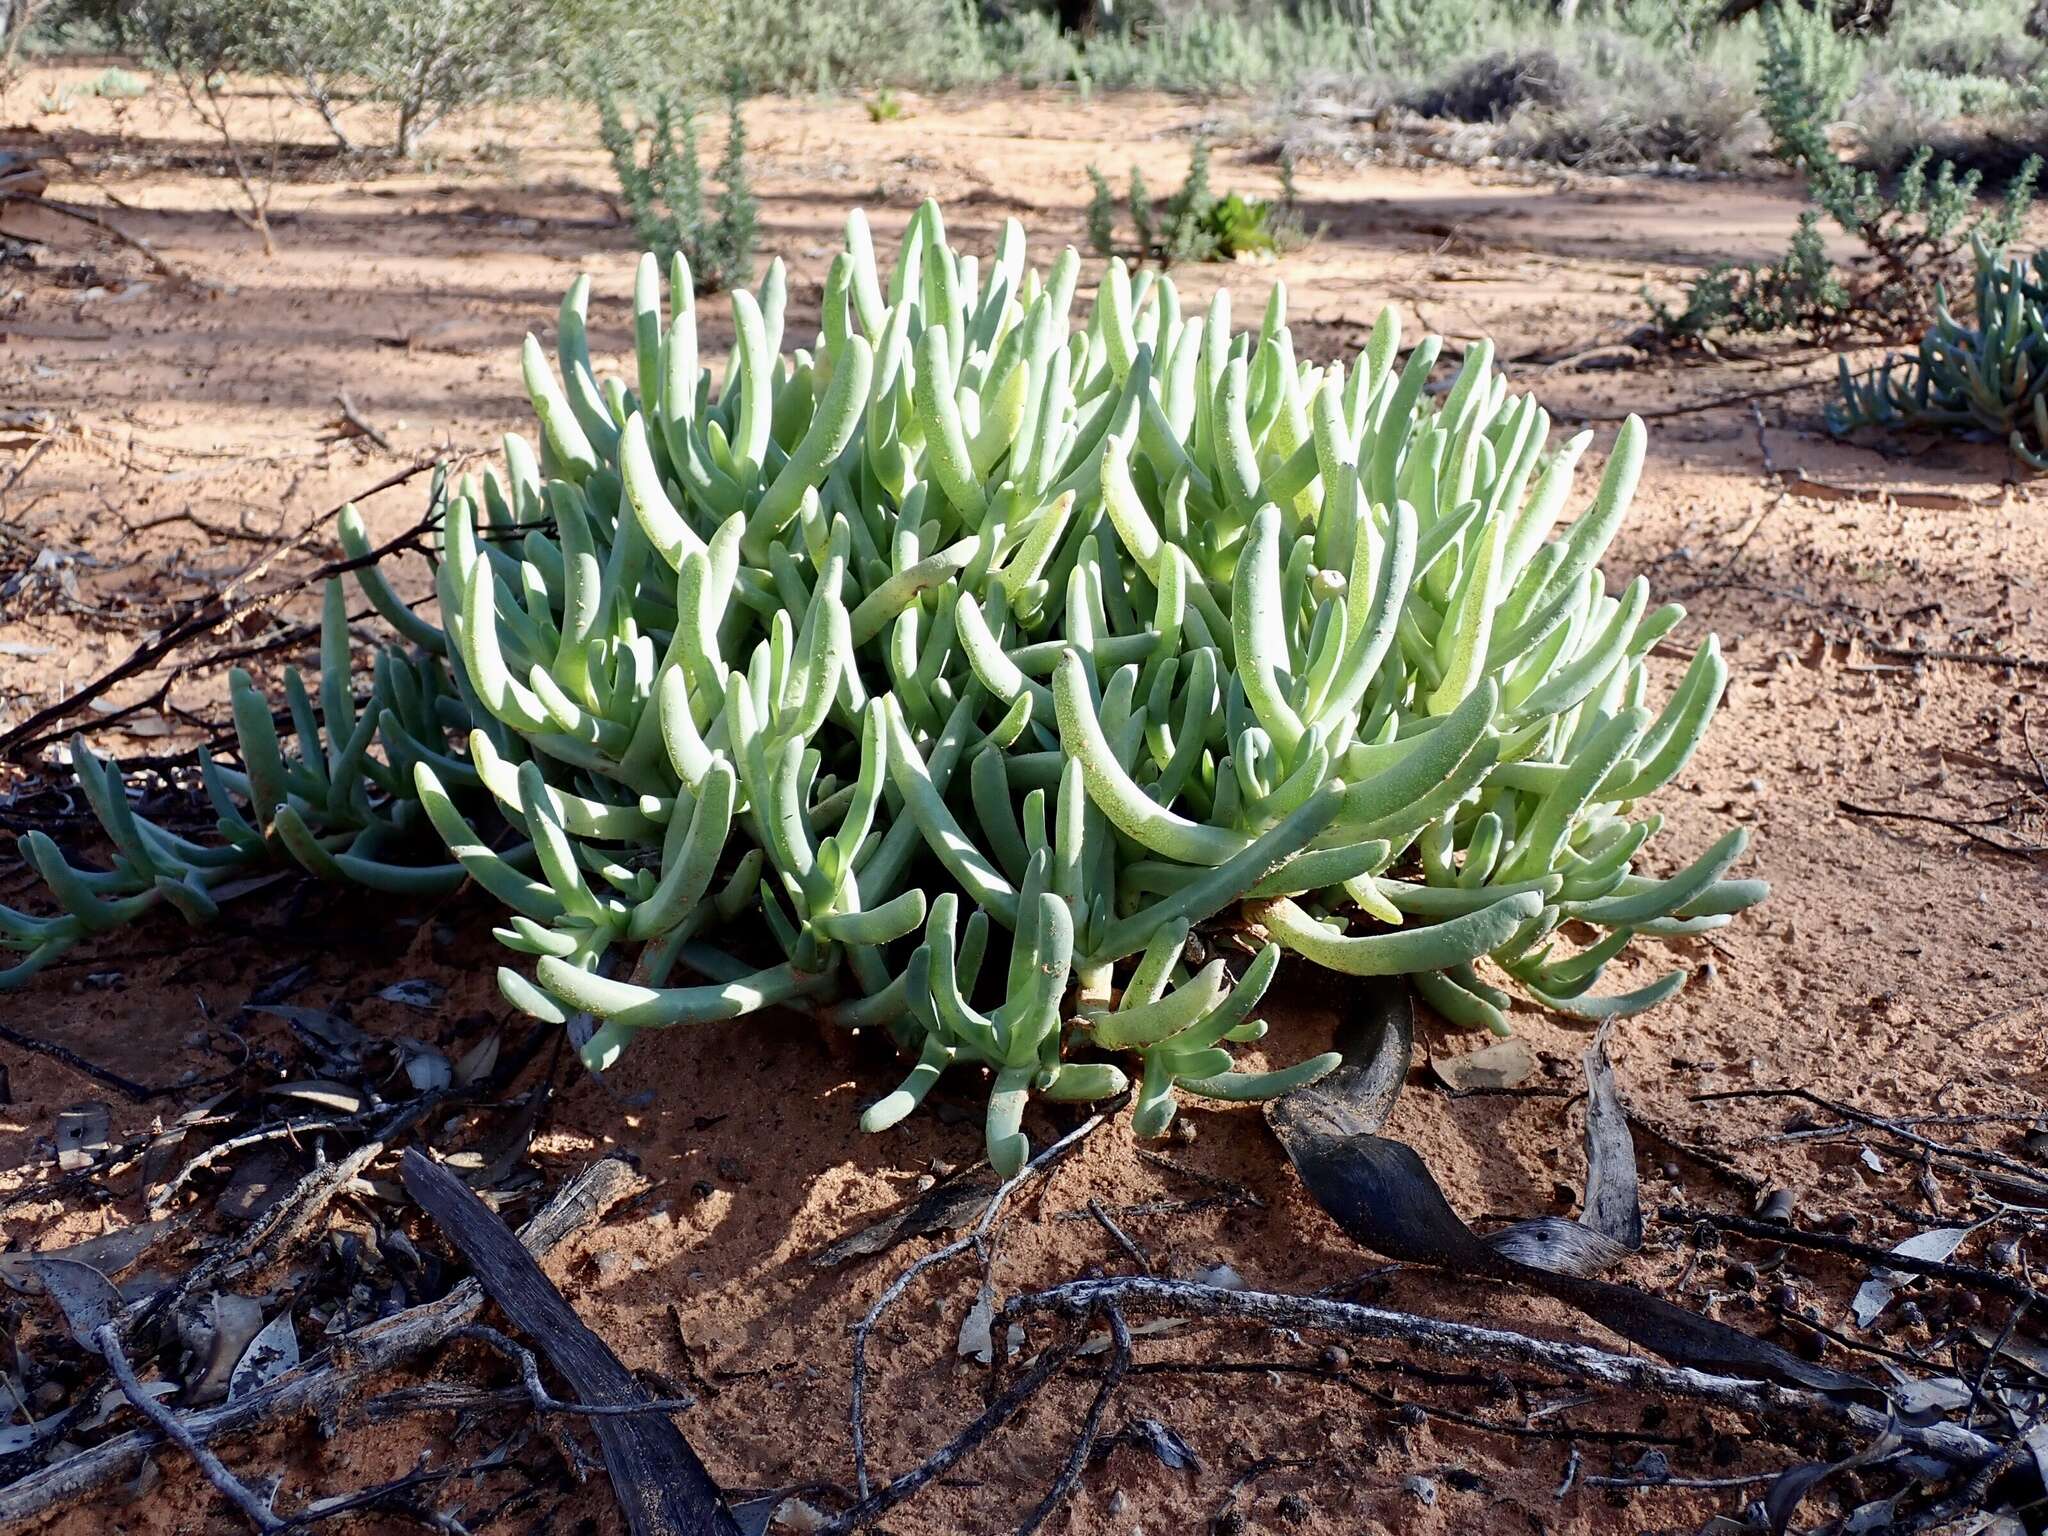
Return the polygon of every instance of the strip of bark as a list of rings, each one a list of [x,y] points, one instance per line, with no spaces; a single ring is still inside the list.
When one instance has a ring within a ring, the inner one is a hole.
[[[583,1321],[505,1224],[457,1177],[414,1147],[404,1153],[400,1170],[404,1186],[469,1263],[482,1288],[520,1330],[531,1337],[581,1402],[607,1406],[649,1406],[651,1401],[615,1353]],[[739,1536],[740,1529],[701,1460],[666,1414],[644,1411],[627,1416],[598,1416],[590,1419],[619,1505],[634,1536]]]

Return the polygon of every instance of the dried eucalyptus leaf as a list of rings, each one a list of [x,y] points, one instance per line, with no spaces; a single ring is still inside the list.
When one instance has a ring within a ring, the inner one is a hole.
[[[125,1408],[133,1408],[126,1394],[116,1386],[111,1385],[102,1392],[92,1413],[70,1427],[79,1432],[100,1428]],[[142,1382],[142,1390],[145,1396],[158,1400],[173,1395],[178,1390],[177,1383],[164,1380]]]
[[[123,1310],[118,1292],[110,1280],[92,1265],[59,1257],[39,1256],[34,1264],[45,1293],[59,1305],[75,1343],[97,1355],[100,1351],[94,1334],[104,1326],[117,1322]]]
[[[856,1258],[878,1254],[908,1240],[966,1226],[977,1219],[1002,1181],[983,1165],[938,1184],[868,1226],[837,1241],[817,1253],[810,1262],[817,1267],[833,1267]]]
[[[359,1113],[365,1102],[362,1092],[343,1083],[321,1079],[309,1079],[272,1086],[264,1090],[268,1094],[305,1103],[343,1115]]]
[[[16,1290],[34,1294],[42,1289],[34,1266],[42,1259],[62,1259],[88,1265],[111,1279],[129,1268],[178,1223],[172,1217],[136,1223],[63,1248],[37,1253],[0,1254],[0,1280]]]
[[[0,1427],[0,1457],[9,1456],[28,1449],[65,1430],[67,1415],[61,1412],[40,1420],[32,1420],[24,1424]]]
[[[958,1334],[957,1352],[961,1358],[974,1360],[983,1365],[991,1364],[994,1357],[993,1325],[994,1295],[989,1283],[984,1282],[975,1301],[963,1321]]]
[[[244,1010],[278,1018],[331,1051],[351,1055],[370,1038],[357,1025],[333,1012],[303,1006],[275,1004],[247,1004]]]
[[[1536,1073],[1538,1063],[1528,1043],[1518,1039],[1508,1039],[1475,1051],[1430,1057],[1431,1071],[1444,1086],[1456,1093],[1514,1088]]]
[[[1202,1465],[1199,1458],[1175,1430],[1155,1418],[1139,1416],[1131,1418],[1123,1437],[1142,1445],[1170,1470],[1200,1472]]]
[[[1878,1268],[1860,1285],[1852,1303],[1852,1314],[1859,1328],[1868,1328],[1891,1302],[1898,1287],[1914,1277],[1897,1271]],[[1916,1234],[1893,1246],[1889,1251],[1903,1256],[1934,1262],[1946,1262],[1974,1228],[1937,1228]]]
[[[250,1342],[233,1369],[228,1390],[230,1400],[254,1391],[299,1365],[301,1356],[299,1342],[290,1312],[286,1310],[270,1321]]]
[[[1625,1251],[1633,1252],[1642,1246],[1643,1222],[1634,1147],[1607,1048],[1612,1023],[1602,1025],[1582,1059],[1589,1087],[1584,1120],[1588,1167],[1582,1224]]]
[[[416,1093],[431,1093],[446,1089],[452,1083],[453,1069],[446,1056],[436,1049],[407,1037],[398,1042],[403,1053],[406,1075]]]
[[[265,1327],[262,1305],[253,1299],[232,1294],[217,1293],[212,1297],[209,1311],[210,1345],[203,1374],[191,1387],[189,1400],[196,1406],[217,1402],[227,1396],[234,1371],[251,1344]]]
[[[94,1166],[109,1147],[110,1109],[104,1102],[94,1101],[61,1110],[56,1119],[54,1137],[59,1169],[66,1172],[80,1171]]]
[[[497,1065],[501,1048],[501,1037],[497,1032],[493,1032],[473,1046],[455,1063],[452,1076],[455,1086],[466,1087],[489,1077]]]

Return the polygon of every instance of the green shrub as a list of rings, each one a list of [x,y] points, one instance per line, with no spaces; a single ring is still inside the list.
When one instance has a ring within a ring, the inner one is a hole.
[[[640,135],[626,126],[610,93],[598,92],[600,132],[641,246],[666,260],[680,253],[707,292],[729,287],[751,278],[758,209],[747,178],[743,96],[736,76],[729,84],[727,100],[728,132],[726,147],[717,174],[720,189],[715,204],[707,208],[693,107],[665,95],[658,96],[643,128],[647,142],[644,160],[637,145]]]
[[[1975,270],[1972,319],[1966,324],[1950,312],[1944,295],[1938,296],[1935,319],[1913,354],[1888,356],[1878,368],[1858,376],[1841,360],[1840,400],[1827,411],[1828,426],[1839,434],[1866,427],[1893,429],[1927,428],[1988,435],[2007,444],[2015,457],[2036,470],[2048,470],[2048,251],[2037,251],[2031,260],[2004,257],[1979,240],[1974,246]]]
[[[1826,128],[1838,117],[1859,80],[1860,64],[1854,45],[1835,31],[1831,12],[1825,4],[1810,7],[1799,0],[1776,0],[1761,12],[1765,50],[1762,68],[1763,113],[1775,136],[1774,152],[1789,163],[1813,153],[1816,140],[1824,146]]]
[[[80,789],[114,854],[105,870],[76,865],[47,833],[33,830],[19,840],[23,859],[44,882],[57,911],[42,916],[0,905],[0,949],[22,957],[0,973],[0,990],[17,987],[80,944],[155,912],[174,912],[195,927],[210,923],[251,878],[282,867],[395,895],[446,897],[470,877],[429,826],[430,817],[492,814],[472,772],[455,762],[474,718],[441,634],[412,615],[371,567],[358,577],[375,604],[412,644],[388,646],[377,655],[364,705],[356,707],[345,586],[338,579],[325,584],[317,679],[310,689],[295,666],[283,671],[284,712],[296,748],[283,747],[271,704],[239,667],[231,675],[229,692],[238,768],[200,748],[197,765],[221,840],[203,844],[153,822],[131,805],[122,772],[74,737],[69,756]],[[416,763],[442,763],[454,797],[423,806],[413,775]],[[370,549],[352,507],[342,514],[343,543],[353,559]],[[505,856],[518,865],[531,853],[501,838]]]
[[[109,67],[84,88],[92,95],[111,100],[136,100],[149,92],[150,84],[147,79],[118,67]]]
[[[1282,157],[1283,198],[1278,202],[1248,198],[1234,192],[1218,198],[1210,188],[1208,142],[1197,138],[1186,177],[1166,203],[1155,205],[1138,168],[1132,168],[1126,204],[1136,237],[1132,250],[1139,261],[1156,261],[1163,266],[1267,254],[1297,247],[1308,238],[1295,214],[1292,162]],[[1091,249],[1105,258],[1118,254],[1116,219],[1118,202],[1113,188],[1097,167],[1088,166],[1092,194],[1084,220]]]
[[[2035,191],[2042,160],[2031,156],[2008,184],[2001,207],[1989,213],[1978,206],[1979,172],[1962,172],[1922,145],[1888,188],[1873,172],[1856,170],[1837,157],[1826,131],[1854,78],[1853,60],[1825,14],[1783,2],[1765,11],[1764,114],[1774,136],[1775,152],[1804,177],[1810,204],[1784,257],[1771,264],[1718,264],[1691,285],[1683,306],[1675,310],[1645,292],[1657,326],[1668,339],[1696,340],[1716,332],[1792,333],[1823,344],[1852,338],[1892,340],[1916,333],[1929,323],[1942,285],[1960,277],[1974,241],[1999,249],[2018,232]],[[1823,215],[1854,239],[1861,251],[1855,263],[1839,268],[1827,255],[1818,224]]]
[[[506,99],[558,81],[579,34],[576,4],[533,4],[526,0],[74,0],[57,8],[61,22],[98,24],[121,46],[139,48],[155,62],[185,70],[194,59],[213,61],[208,68],[268,74],[315,109],[344,149],[356,147],[341,114],[358,97],[383,103],[396,113],[390,146],[399,156],[414,156],[429,132],[451,112],[482,102]]]

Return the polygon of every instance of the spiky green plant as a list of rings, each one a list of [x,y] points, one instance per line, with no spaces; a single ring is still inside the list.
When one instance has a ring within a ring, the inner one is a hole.
[[[2015,457],[2036,470],[2048,470],[2048,251],[2037,251],[2032,258],[2006,257],[1979,241],[1975,246],[1974,300],[1967,324],[1950,312],[1945,293],[1937,296],[1935,319],[1914,353],[1889,355],[1877,369],[1858,375],[1841,359],[1841,399],[1827,410],[1828,425],[1839,434],[1865,427],[1920,428],[1986,433],[2007,444]]]
[[[988,1154],[1006,1174],[1023,1165],[1028,1098],[1103,1099],[1137,1081],[1137,1129],[1163,1132],[1181,1095],[1254,1100],[1314,1079],[1335,1056],[1254,1072],[1233,1050],[1264,1033],[1254,1010],[1286,951],[1348,975],[1409,975],[1444,1018],[1504,1032],[1513,996],[1588,1019],[1622,1016],[1671,996],[1685,972],[1612,996],[1592,990],[1630,941],[1701,933],[1763,896],[1761,882],[1725,878],[1747,843],[1739,826],[1666,879],[1635,869],[1658,820],[1633,808],[1685,767],[1720,699],[1727,671],[1709,636],[1661,707],[1653,704],[1645,658],[1683,619],[1638,577],[1610,594],[1598,565],[1631,500],[1646,448],[1640,421],[1624,425],[1590,506],[1560,530],[1587,433],[1552,447],[1548,415],[1494,372],[1490,345],[1474,345],[1444,393],[1426,390],[1442,344],[1426,336],[1402,363],[1392,310],[1351,365],[1297,361],[1279,286],[1254,332],[1235,331],[1228,292],[1187,315],[1169,278],[1110,263],[1086,320],[1072,321],[1079,257],[1033,271],[1014,220],[986,262],[949,246],[938,207],[923,207],[886,275],[857,213],[828,275],[812,345],[786,347],[784,268],[732,296],[734,351],[719,377],[700,360],[689,265],[644,258],[635,284],[633,377],[599,379],[586,340],[587,279],[564,298],[552,362],[530,336],[523,356],[541,447],[510,437],[504,466],[451,496],[436,572],[442,631],[386,600],[426,655],[444,654],[472,724],[465,754],[416,752],[413,787],[462,868],[505,906],[503,994],[528,1014],[565,1025],[592,1069],[608,1068],[642,1035],[785,1005],[847,1028],[885,1029],[912,1066],[862,1118],[875,1131],[901,1120],[949,1070],[989,1073]],[[532,858],[496,854],[454,796],[473,776]]]
[[[1084,217],[1084,224],[1090,249],[1105,260],[1116,254],[1116,217],[1117,199],[1113,188],[1097,166],[1090,164],[1087,169],[1091,190],[1090,200]]]

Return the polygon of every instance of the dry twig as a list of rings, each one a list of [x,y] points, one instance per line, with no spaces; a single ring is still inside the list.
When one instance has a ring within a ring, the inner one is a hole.
[[[1884,1432],[1892,1416],[1869,1404],[1817,1391],[1675,1367],[1591,1347],[1368,1306],[1266,1292],[1230,1290],[1150,1277],[1122,1277],[1069,1283],[1010,1301],[1005,1317],[1045,1312],[1077,1317],[1111,1305],[1150,1314],[1214,1317],[1275,1328],[1310,1328],[1393,1341],[1440,1355],[1540,1367],[1573,1379],[1665,1397],[1712,1403],[1758,1417],[1774,1412],[1827,1416],[1871,1437]],[[1998,1451],[1992,1441],[1956,1424],[1938,1423],[1900,1430],[1907,1444],[1949,1463],[1974,1469]]]
[[[481,1286],[470,1278],[442,1297],[370,1323],[335,1340],[323,1360],[311,1361],[217,1407],[188,1414],[180,1420],[183,1430],[203,1446],[285,1421],[339,1413],[353,1406],[365,1385],[434,1351],[456,1330],[474,1319],[485,1302]],[[164,1441],[155,1429],[127,1433],[35,1471],[0,1490],[0,1533],[20,1531],[60,1507],[77,1505],[132,1477]],[[522,1229],[521,1238],[529,1251],[541,1256],[600,1217],[645,1184],[620,1158],[603,1158],[582,1170]]]

